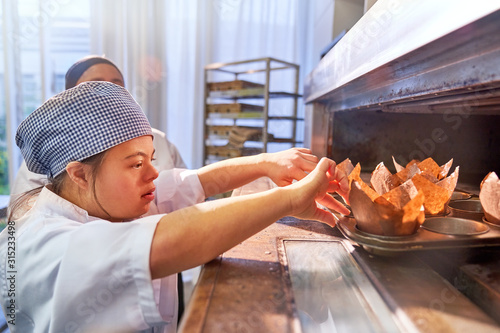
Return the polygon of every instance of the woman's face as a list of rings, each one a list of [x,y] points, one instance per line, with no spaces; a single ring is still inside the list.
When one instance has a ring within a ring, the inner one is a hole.
[[[124,81],[122,76],[120,72],[113,66],[109,64],[103,63],[98,63],[88,68],[81,76],[76,83],[77,85],[83,82],[92,81],[104,81],[111,82],[124,87]]]
[[[111,217],[104,213],[104,217],[112,221],[119,221],[136,218],[142,215],[148,211],[151,203],[154,199],[155,186],[153,182],[158,176],[158,172],[152,164],[154,156],[154,148],[151,136],[143,136],[125,142],[110,149],[106,154],[96,177],[95,188],[96,197],[102,207]],[[103,211],[97,207],[95,207],[97,211]]]

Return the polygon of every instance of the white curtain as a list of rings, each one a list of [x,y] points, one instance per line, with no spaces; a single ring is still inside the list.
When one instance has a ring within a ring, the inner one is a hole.
[[[87,23],[89,14],[87,1],[69,0],[6,0],[0,2],[0,122],[0,157],[0,194],[4,194],[8,189],[3,172],[3,163],[8,159],[8,183],[12,183],[22,160],[20,152],[16,145],[14,140],[17,127],[22,120],[45,100],[63,89],[64,85],[64,73],[74,61],[89,53],[87,34],[79,32],[89,30]]]
[[[174,0],[170,1],[158,0],[92,0],[91,53],[105,55],[117,63],[124,73],[127,87],[144,109],[153,126],[165,132],[167,136],[178,148],[188,167],[195,168],[202,166],[203,99],[204,65],[217,62],[228,62],[266,57],[272,57],[289,62],[302,64],[301,79],[313,66],[306,42],[310,40],[310,8],[308,0]]]
[[[19,31],[19,18],[12,2],[4,1],[2,4],[0,12],[2,19],[2,36],[3,52],[0,54],[3,77],[3,81],[1,85],[3,89],[2,101],[5,106],[4,113],[2,117],[5,121],[5,141],[7,154],[9,157],[8,165],[9,183],[14,182],[14,176],[20,164],[21,159],[21,155],[15,144],[15,130],[20,122],[22,113],[22,104],[21,75],[19,51],[22,40]],[[4,52],[11,45],[16,47],[11,47],[11,52]],[[12,13],[8,18],[5,13]]]

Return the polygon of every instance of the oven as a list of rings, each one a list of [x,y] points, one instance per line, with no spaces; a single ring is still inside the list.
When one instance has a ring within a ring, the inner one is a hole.
[[[379,0],[325,56],[306,79],[304,93],[306,105],[305,122],[305,143],[319,156],[326,156],[340,162],[349,157],[353,164],[359,163],[366,179],[381,161],[394,173],[393,158],[402,166],[412,160],[422,160],[431,156],[440,166],[453,158],[453,168],[460,166],[457,189],[463,189],[473,196],[478,196],[481,182],[490,171],[500,174],[500,2],[442,1],[401,1]],[[410,251],[500,324],[500,249],[498,241],[499,226],[489,226],[497,234],[493,243],[480,237],[470,237],[478,243],[429,251]],[[347,224],[343,234],[366,245],[368,250],[376,248],[370,239],[356,238],[355,230]],[[364,266],[367,275],[380,274],[379,263]],[[374,278],[375,283],[382,290],[390,289],[390,283]],[[383,260],[384,270],[395,269]],[[411,243],[402,241],[398,246],[405,246]],[[414,243],[414,250],[423,245]]]
[[[306,143],[317,155],[330,157],[339,162],[349,157],[354,163],[359,162],[364,170],[371,172],[380,161],[391,167],[393,157],[402,165],[413,159],[421,160],[432,156],[440,165],[452,158],[455,166],[460,166],[459,182],[469,184],[476,188],[489,171],[500,172],[500,33],[500,5],[496,2],[483,2],[479,5],[469,1],[385,1],[381,0],[338,42],[306,79],[304,95],[306,106]]]

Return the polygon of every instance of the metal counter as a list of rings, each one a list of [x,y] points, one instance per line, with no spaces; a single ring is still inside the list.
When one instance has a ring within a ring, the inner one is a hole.
[[[407,252],[392,256],[376,256],[345,239],[338,230],[318,222],[284,218],[204,266],[180,326],[179,332],[444,332],[500,332],[500,287],[500,248]]]

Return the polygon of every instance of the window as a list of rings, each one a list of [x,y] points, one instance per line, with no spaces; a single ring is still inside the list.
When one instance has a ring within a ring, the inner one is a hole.
[[[42,0],[18,0],[8,1],[0,7],[0,25],[2,33],[0,37],[0,113],[0,196],[7,196],[10,191],[10,186],[23,159],[14,141],[16,128],[22,120],[45,100],[64,89],[64,77],[67,70],[75,61],[90,53],[90,1]],[[0,209],[4,207],[6,198],[0,197]]]

